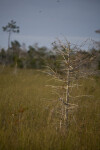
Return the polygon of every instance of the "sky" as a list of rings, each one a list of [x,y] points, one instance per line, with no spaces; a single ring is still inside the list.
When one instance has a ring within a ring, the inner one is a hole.
[[[99,41],[100,37],[100,34],[95,33],[95,30],[100,29],[100,0],[0,0],[0,48],[7,48],[8,42],[8,34],[2,30],[2,26],[5,26],[12,20],[16,21],[16,26],[17,24],[20,28],[20,33],[12,33],[11,37],[11,41],[16,40],[18,40],[21,44],[25,42],[26,46],[33,45],[37,43],[41,46],[45,46],[50,47],[52,42],[56,40],[56,38],[58,38],[62,40],[65,38],[72,43],[78,44],[86,40],[87,39],[92,39],[98,41]]]

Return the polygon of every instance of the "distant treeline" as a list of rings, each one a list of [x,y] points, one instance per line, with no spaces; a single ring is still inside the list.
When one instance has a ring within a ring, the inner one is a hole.
[[[51,50],[50,50],[46,47],[40,47],[36,44],[33,45],[35,46],[29,46],[26,50],[25,46],[22,46],[18,41],[15,41],[11,42],[11,47],[9,49],[5,50],[4,48],[0,49],[0,63],[1,65],[10,66],[12,67],[17,66],[19,68],[26,68],[41,69],[45,68],[48,64],[55,68],[59,68],[60,67],[59,64],[62,64],[58,62],[61,61],[61,58],[58,53],[57,55],[54,51],[54,49],[58,47],[53,46]],[[83,67],[89,69],[93,68],[95,70],[100,70],[100,50],[92,49],[88,51],[78,50],[75,54],[74,52],[73,58],[74,56],[75,55],[82,56],[82,58],[87,58],[90,60],[85,62],[87,63],[83,64]],[[93,62],[92,60],[93,58]]]

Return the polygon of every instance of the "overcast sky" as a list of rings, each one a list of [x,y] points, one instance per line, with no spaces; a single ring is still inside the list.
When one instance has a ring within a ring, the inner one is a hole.
[[[6,48],[7,46],[7,40],[8,36],[7,33],[3,32],[1,27],[6,25],[13,19],[20,28],[20,33],[18,34],[12,34],[11,40],[17,40],[21,43],[25,43],[28,47],[28,45],[32,45],[37,42],[38,42],[40,46],[46,46],[50,47],[51,44],[57,37],[62,39],[64,35],[70,42],[74,43],[79,41],[83,41],[88,38],[91,38],[95,40],[99,40],[100,38],[100,34],[96,34],[94,31],[97,29],[100,29],[100,0],[0,0],[0,48],[2,47]]]

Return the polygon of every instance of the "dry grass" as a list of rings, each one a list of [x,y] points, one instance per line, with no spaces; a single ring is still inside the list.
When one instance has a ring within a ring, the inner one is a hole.
[[[9,68],[5,68],[0,74],[0,150],[68,150],[100,150],[100,78],[95,77],[94,80],[85,80],[81,81],[83,86],[77,90],[72,91],[74,96],[78,93],[83,94],[95,95],[92,97],[82,97],[73,101],[80,106],[75,110],[76,111],[71,112],[70,121],[70,127],[68,133],[65,133],[65,130],[60,131],[58,127],[59,127],[59,116],[58,112],[56,108],[57,103],[56,99],[56,95],[52,94],[51,88],[45,85],[54,83],[54,81],[48,81],[48,77],[42,73],[34,70],[18,70],[17,75],[13,74],[13,69]]]

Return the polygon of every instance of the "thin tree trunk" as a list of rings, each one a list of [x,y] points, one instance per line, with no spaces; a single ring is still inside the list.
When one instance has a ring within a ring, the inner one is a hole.
[[[16,62],[15,69],[15,73],[17,73],[17,60]]]
[[[69,104],[68,106],[69,100],[69,91],[70,77],[70,47],[68,47],[68,55],[67,53],[68,59],[68,65],[67,74],[67,78],[66,85],[67,83],[66,90],[66,103],[67,105],[65,107],[65,114],[66,124],[66,128],[68,128],[69,121],[68,118],[69,114],[68,113],[68,108]]]
[[[8,37],[8,50],[10,47],[10,40],[11,32],[9,32]]]

